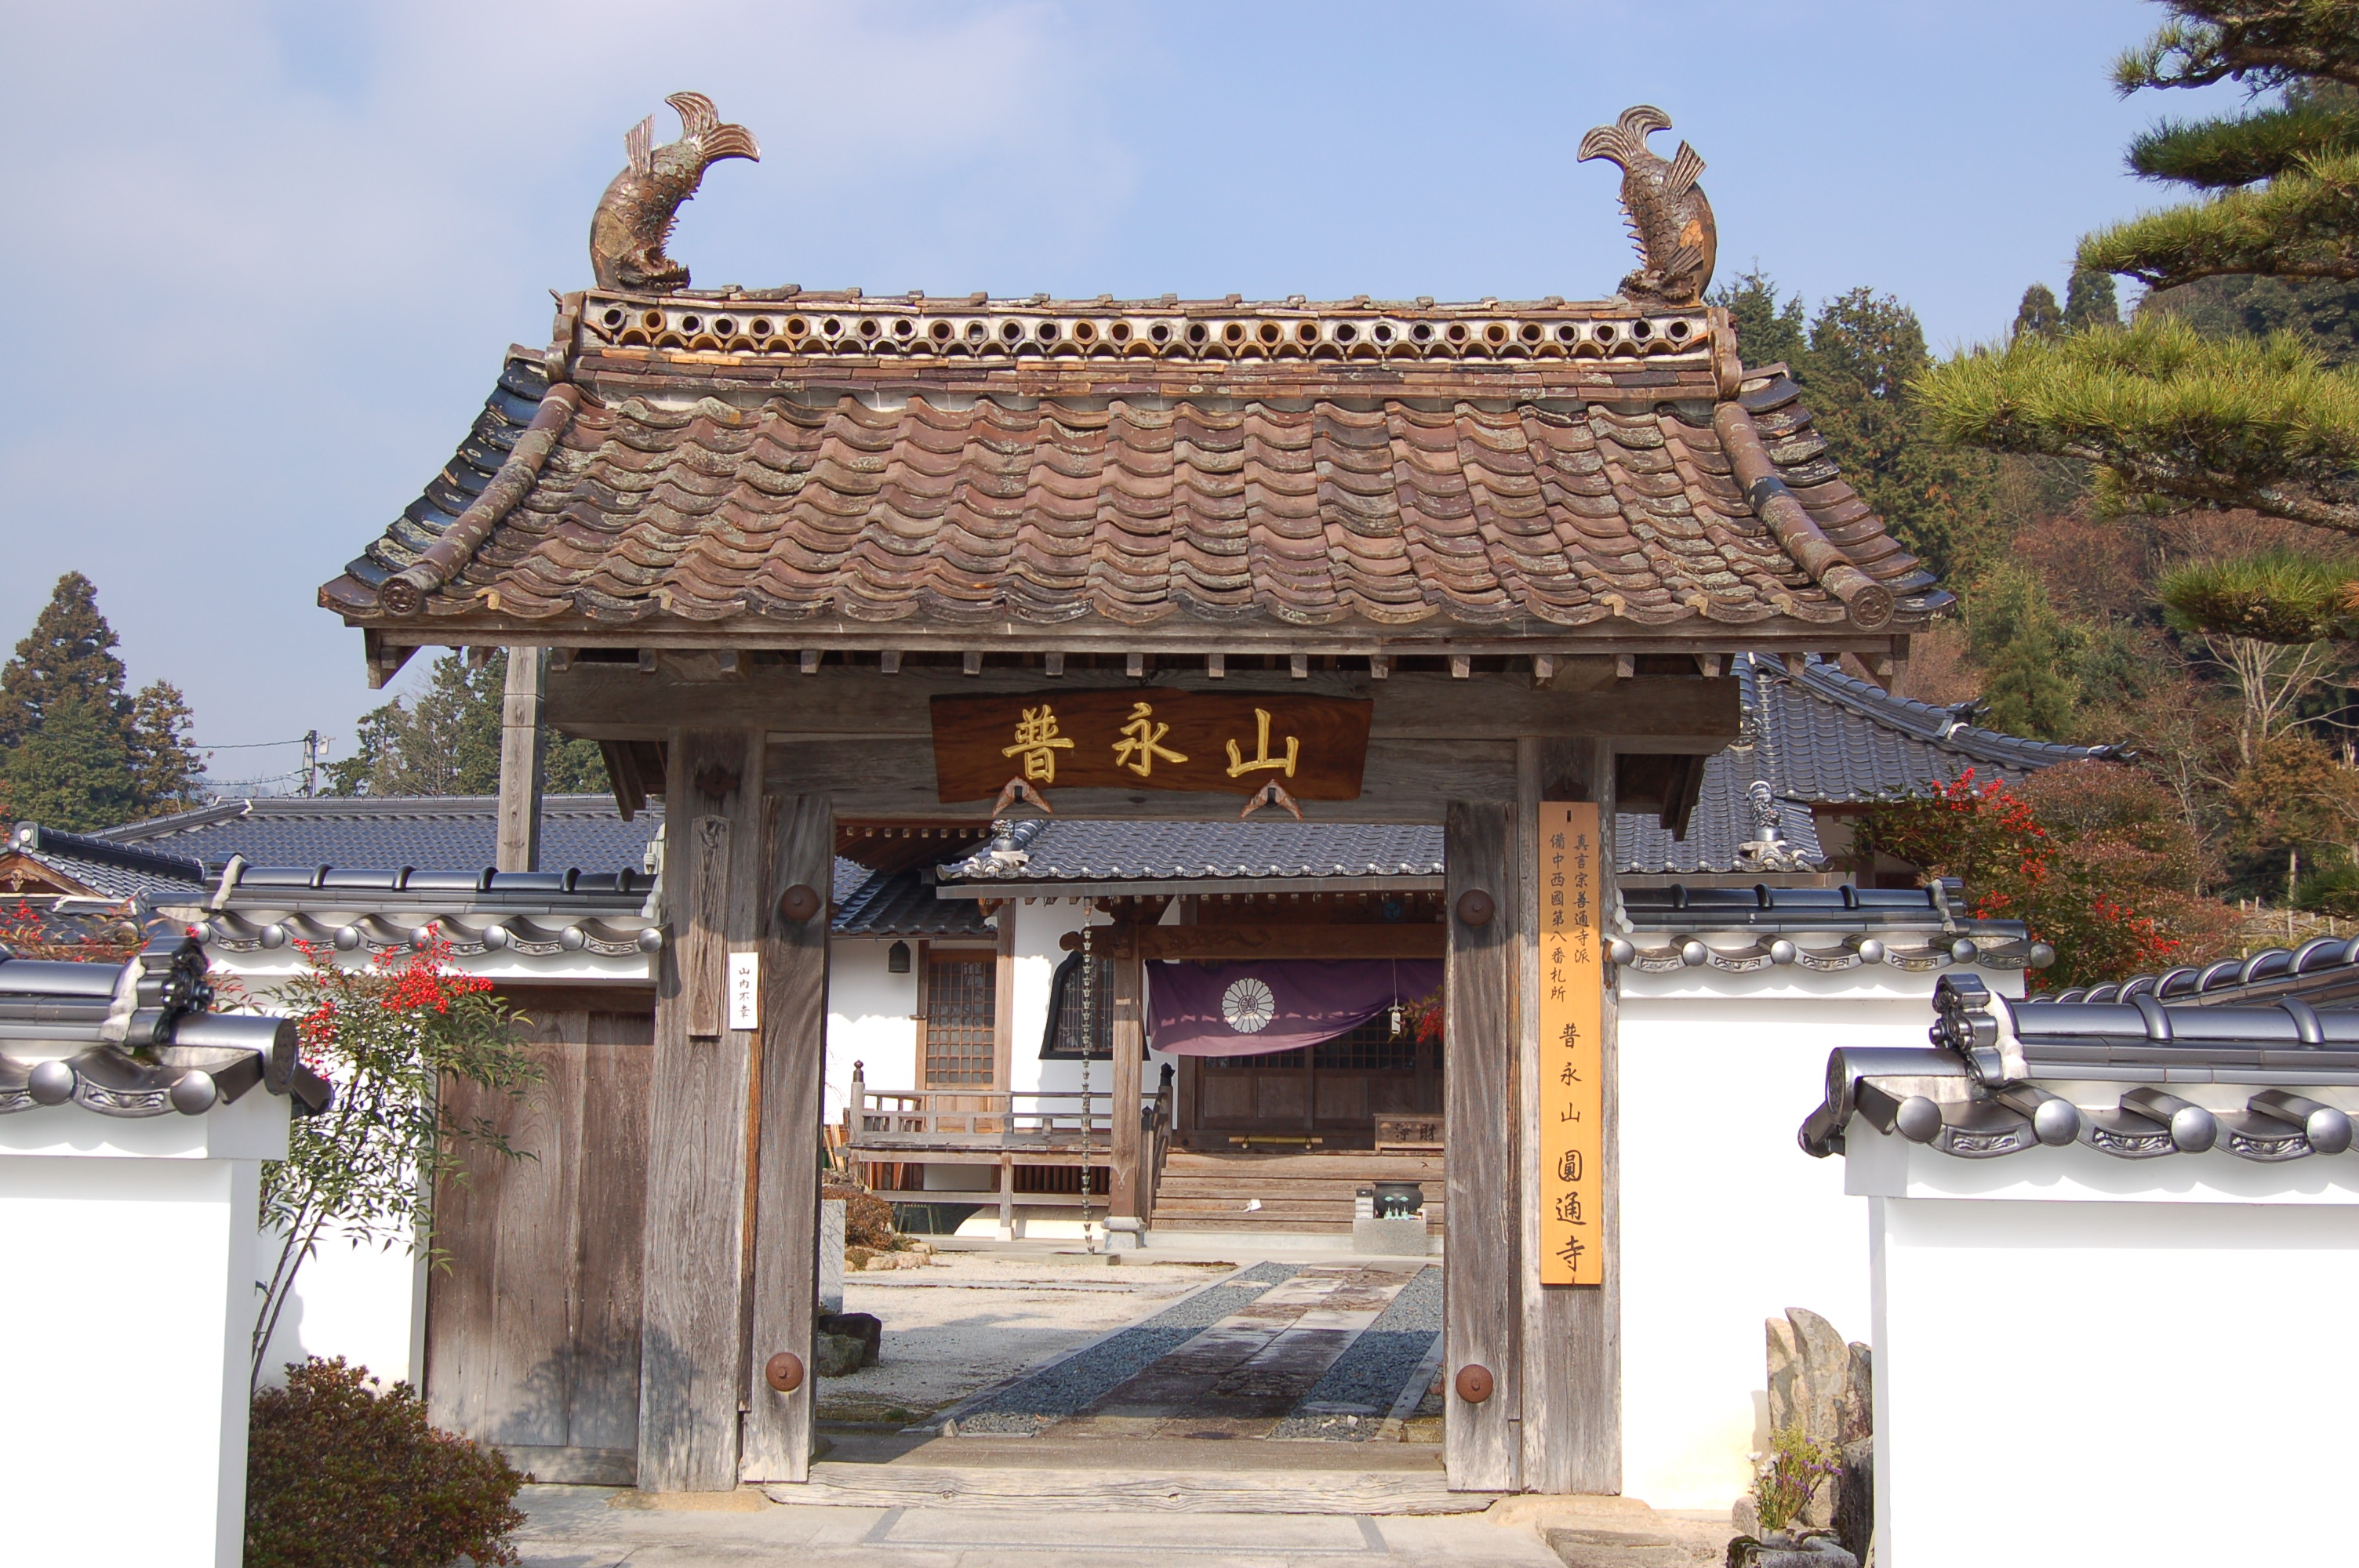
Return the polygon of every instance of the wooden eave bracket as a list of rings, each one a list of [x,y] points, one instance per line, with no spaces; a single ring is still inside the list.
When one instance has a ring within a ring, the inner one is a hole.
[[[384,633],[373,628],[364,628],[364,645],[369,688],[373,690],[383,689],[398,673],[417,652],[417,645],[394,643],[387,641]]]

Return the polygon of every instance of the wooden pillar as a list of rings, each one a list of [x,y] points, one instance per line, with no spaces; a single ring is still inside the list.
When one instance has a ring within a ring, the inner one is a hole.
[[[1144,1045],[1143,968],[1135,935],[1118,944],[1111,962],[1113,981],[1110,1037],[1112,1121],[1109,1214],[1114,1217],[1143,1217],[1142,1137],[1139,1120],[1141,1058]]]
[[[1523,1267],[1516,1044],[1519,1033],[1516,947],[1523,918],[1513,860],[1512,807],[1505,802],[1449,802],[1445,809],[1446,981],[1446,1179],[1449,1235],[1445,1259],[1445,1461],[1451,1489],[1515,1490],[1521,1488],[1521,1368],[1519,1281]],[[1483,925],[1465,919],[1472,893],[1486,894],[1493,913]],[[1464,1398],[1461,1387],[1487,1375],[1492,1391],[1479,1402]]]
[[[1543,800],[1598,802],[1602,840],[1597,857],[1598,895],[1608,914],[1614,908],[1614,762],[1609,741],[1527,739],[1518,741],[1516,820],[1517,1036],[1516,1059],[1519,1114],[1518,1221],[1525,1267],[1520,1272],[1522,1487],[1536,1493],[1614,1494],[1622,1489],[1621,1454],[1616,999],[1614,986],[1606,986],[1601,1045],[1604,1076],[1600,1242],[1604,1259],[1604,1283],[1597,1286],[1543,1286],[1538,1268],[1543,1175],[1539,1164],[1539,884],[1538,806]],[[1454,1246],[1458,1212],[1451,1210]]]
[[[741,1475],[745,1481],[806,1481],[812,1450],[819,1172],[823,1120],[823,1058],[828,1002],[828,950],[834,828],[829,795],[769,796],[764,805],[766,878],[761,892],[759,1048],[754,1071],[756,1115],[751,1330],[745,1384],[746,1411]],[[781,1351],[796,1356],[806,1371],[799,1388],[781,1393],[768,1383],[766,1364]],[[855,1113],[864,1084],[856,1067],[853,1081]],[[815,903],[798,896],[808,888]]]
[[[1010,1240],[1015,1239],[1015,1222],[1013,1195],[1013,1174],[1014,1167],[1012,1155],[1004,1153],[999,1156],[996,1191],[998,1209],[998,1239]]]
[[[665,895],[669,935],[659,968],[649,1112],[637,1485],[647,1490],[728,1490],[739,1481],[740,1401],[745,1389],[749,1072],[756,1031],[728,1029],[727,955],[755,949],[762,926],[762,748],[758,733],[683,730],[671,734],[666,785]]]
[[[546,741],[541,710],[547,688],[548,650],[523,646],[508,648],[503,708],[495,867],[502,871],[531,871],[538,869]]]

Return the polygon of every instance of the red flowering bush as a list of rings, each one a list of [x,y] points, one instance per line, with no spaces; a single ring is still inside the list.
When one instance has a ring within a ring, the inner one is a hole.
[[[519,1560],[507,1538],[526,1521],[513,1503],[524,1478],[496,1450],[430,1425],[423,1400],[405,1382],[379,1390],[364,1368],[315,1357],[291,1369],[286,1388],[263,1391],[253,1401],[249,1444],[245,1562],[246,1568],[342,1568],[350,1563],[389,1568],[442,1568],[462,1555],[479,1565],[516,1564]]]
[[[290,1130],[288,1158],[265,1168],[262,1219],[284,1238],[252,1338],[253,1373],[258,1381],[264,1355],[301,1264],[331,1233],[403,1244],[433,1257],[430,1199],[438,1179],[457,1167],[460,1145],[473,1141],[512,1154],[499,1128],[488,1118],[460,1119],[439,1090],[445,1076],[518,1097],[541,1075],[516,1038],[513,1018],[488,981],[450,968],[451,945],[437,934],[422,949],[382,952],[364,965],[346,965],[330,945],[297,942],[305,968],[279,989],[274,1003],[296,1019],[305,1063],[334,1084],[335,1101],[325,1115],[297,1118]]]
[[[120,964],[139,951],[147,937],[126,903],[119,915],[102,917],[47,917],[21,896],[13,910],[0,911],[0,951],[21,957],[47,960],[111,962]]]
[[[1881,801],[1862,820],[1854,843],[1861,853],[1885,853],[1910,862],[1932,876],[1954,876],[1963,881],[1971,912],[1978,917],[2021,920],[2036,939],[2052,944],[2059,955],[2053,968],[2029,975],[2035,989],[2092,984],[2206,956],[2233,919],[2227,910],[2189,890],[2196,856],[2189,835],[2152,781],[2122,765],[2082,762],[2038,774],[2018,792],[1997,780],[1978,783],[1973,770],[1930,794]]]

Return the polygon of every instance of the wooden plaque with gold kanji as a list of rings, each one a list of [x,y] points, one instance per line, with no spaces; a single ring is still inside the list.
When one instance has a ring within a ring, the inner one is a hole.
[[[1036,694],[935,697],[931,713],[939,797],[945,803],[992,797],[1013,777],[1044,789],[1072,787],[1255,793],[1272,781],[1300,800],[1352,801],[1360,795],[1373,705],[1370,701],[1270,694],[1213,694],[1153,687],[1050,690]]]
[[[1538,837],[1539,916],[1539,1142],[1542,1158],[1539,1275],[1543,1285],[1598,1285],[1603,1283],[1604,1252],[1602,1235],[1603,992],[1599,808],[1594,803],[1543,802]]]

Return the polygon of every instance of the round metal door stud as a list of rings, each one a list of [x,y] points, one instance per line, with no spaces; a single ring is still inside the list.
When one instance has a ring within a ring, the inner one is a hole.
[[[802,1384],[805,1374],[802,1359],[792,1353],[782,1351],[772,1356],[766,1364],[765,1379],[774,1390],[783,1393],[791,1392]]]
[[[1473,927],[1486,926],[1493,919],[1496,912],[1495,902],[1486,891],[1473,889],[1462,893],[1456,903],[1456,913],[1462,923]]]
[[[787,889],[780,897],[777,906],[781,916],[788,921],[798,923],[808,921],[817,914],[821,906],[821,901],[816,892],[809,885],[799,883]]]
[[[1459,1369],[1454,1381],[1455,1391],[1462,1400],[1471,1404],[1479,1404],[1488,1400],[1495,1390],[1495,1378],[1488,1368],[1478,1364],[1470,1364]]]

